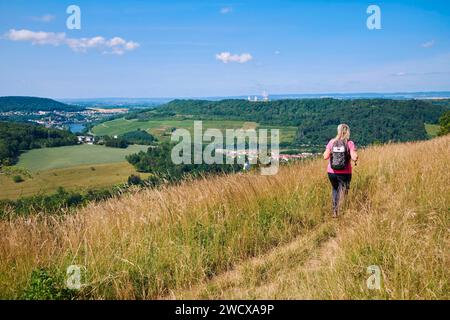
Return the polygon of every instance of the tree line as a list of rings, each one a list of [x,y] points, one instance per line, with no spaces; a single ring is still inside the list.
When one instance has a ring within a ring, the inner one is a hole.
[[[141,151],[138,153],[129,155],[126,157],[127,161],[135,167],[138,172],[143,172],[152,173],[151,184],[160,184],[161,181],[176,182],[184,179],[188,177],[195,177],[200,175],[211,174],[232,173],[237,172],[242,170],[242,165],[235,164],[226,164],[226,158],[224,158],[223,164],[183,164],[175,165],[171,159],[171,154],[173,145],[169,143],[162,143],[157,146],[148,148],[147,152]],[[190,145],[192,149],[191,153],[193,154],[194,145]]]
[[[306,144],[313,145],[324,145],[336,132],[336,126],[341,123],[348,123],[352,130],[352,138],[360,145],[367,145],[373,143],[383,143],[391,141],[410,141],[427,139],[424,123],[437,123],[440,117],[446,110],[450,110],[450,104],[434,104],[421,100],[360,99],[351,100],[325,99],[290,99],[265,102],[252,102],[245,100],[230,99],[218,101],[196,100],[175,100],[158,108],[134,113],[127,117],[144,121],[157,118],[190,117],[201,120],[231,120],[254,121],[262,125],[297,126],[297,134],[293,146]]]
[[[39,125],[22,123],[0,122],[0,165],[11,165],[17,162],[19,156],[22,151],[45,147],[56,147],[60,146],[73,145],[77,144],[77,136],[67,131],[47,128]]]

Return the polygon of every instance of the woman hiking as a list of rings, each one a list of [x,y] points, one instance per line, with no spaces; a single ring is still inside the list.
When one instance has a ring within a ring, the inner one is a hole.
[[[325,160],[329,160],[327,171],[332,187],[332,195],[333,217],[337,217],[339,213],[339,210],[342,198],[346,196],[350,187],[350,184],[352,176],[352,169],[351,160],[353,160],[356,166],[358,158],[354,142],[350,140],[350,129],[348,125],[344,124],[340,124],[337,129],[337,136],[330,140],[323,155]]]

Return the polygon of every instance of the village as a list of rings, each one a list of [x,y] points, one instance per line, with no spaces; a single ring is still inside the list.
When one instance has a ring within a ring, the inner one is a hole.
[[[128,108],[86,108],[85,110],[77,111],[64,111],[60,110],[48,111],[35,111],[31,112],[21,111],[16,111],[0,112],[0,119],[31,122],[44,126],[48,128],[65,129],[72,131],[72,126],[76,126],[78,128],[83,128],[92,123],[98,122],[117,115],[128,113]]]

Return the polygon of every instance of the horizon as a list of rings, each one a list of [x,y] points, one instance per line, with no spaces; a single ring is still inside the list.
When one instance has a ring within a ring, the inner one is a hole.
[[[389,92],[320,92],[314,93],[310,92],[302,93],[284,93],[268,94],[269,97],[292,96],[322,96],[326,97],[331,96],[353,96],[374,95],[372,96],[381,95],[388,95],[392,96],[397,95],[419,95],[417,94],[426,95],[437,94],[446,95],[443,97],[436,97],[444,99],[450,98],[450,90],[448,91],[419,91],[401,92],[397,91]],[[128,97],[124,96],[98,97],[57,97],[52,99],[71,100],[83,100],[106,99],[137,99],[135,100],[144,99],[206,99],[210,98],[237,99],[245,98],[248,96],[254,97],[255,96],[261,97],[261,93],[252,93],[248,94],[239,95],[197,96],[144,96]]]
[[[109,1],[107,5],[81,0],[75,3],[80,9],[80,29],[70,29],[66,26],[69,15],[66,11],[71,3],[64,1],[44,0],[31,2],[20,0],[0,5],[0,67],[3,71],[0,75],[0,95],[56,97],[55,99],[91,99],[101,97],[223,97],[259,95],[265,90],[271,95],[437,92],[450,91],[450,7],[446,1],[416,1],[412,4],[405,0],[391,2],[379,1],[375,3],[380,9],[380,29],[369,29],[367,25],[369,4],[365,1],[301,2],[288,0],[255,2],[187,1]]]
[[[271,97],[282,98],[287,97],[300,98],[304,97],[321,98],[333,98],[337,96],[349,96],[369,98],[373,97],[386,96],[388,100],[389,97],[402,96],[407,99],[406,95],[411,95],[413,99],[422,97],[428,99],[450,99],[450,90],[448,91],[416,91],[404,92],[400,91],[386,92],[331,92],[309,93],[280,93],[272,95],[268,94],[269,98]],[[58,97],[42,96],[20,95],[1,95],[0,97],[21,97],[44,98],[66,101],[73,100],[146,100],[150,99],[157,100],[180,99],[180,100],[189,99],[206,99],[245,99],[248,97],[262,97],[261,93],[252,94],[220,96],[174,96],[139,96],[135,97],[119,96],[104,97],[100,96],[88,97]]]

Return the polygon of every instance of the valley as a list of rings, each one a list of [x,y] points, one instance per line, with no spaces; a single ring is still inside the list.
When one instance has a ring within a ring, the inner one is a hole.
[[[86,101],[80,106],[67,105],[51,100],[14,97],[4,97],[0,102],[3,111],[19,116],[24,111],[43,116],[59,113],[75,114],[95,114],[100,106],[106,115],[112,114],[114,119],[104,118],[97,119],[90,125],[90,132],[98,142],[104,137],[135,137],[137,132],[141,140],[157,146],[169,142],[172,132],[177,129],[186,129],[192,134],[195,121],[202,120],[203,131],[211,128],[218,129],[224,134],[226,129],[280,129],[280,152],[288,154],[313,154],[322,152],[328,138],[333,135],[335,124],[343,120],[353,125],[353,134],[358,146],[396,141],[420,140],[435,137],[439,130],[438,119],[442,112],[450,108],[446,100],[431,101],[366,99],[346,100],[322,99],[280,100],[261,102],[251,102],[244,100],[219,100],[215,101],[195,100],[176,100],[160,105],[153,105],[149,108],[140,107],[122,115],[114,112],[124,112],[127,106],[122,103],[116,107],[101,105],[90,108]],[[14,167],[29,170],[33,177],[32,179],[21,176],[24,181],[18,183],[13,181],[14,176],[0,175],[3,191],[0,199],[15,199],[21,196],[31,196],[41,193],[47,194],[55,191],[59,185],[70,190],[106,187],[119,183],[125,183],[130,175],[147,177],[148,173],[138,172],[127,163],[125,156],[148,150],[148,146],[130,144],[126,149],[118,148],[111,148],[100,145],[81,144],[75,145],[39,148],[21,152]],[[99,166],[104,170],[86,172],[85,168]],[[43,131],[41,139],[45,138],[47,132]],[[329,117],[329,113],[336,114],[335,118]],[[108,176],[107,171],[108,166],[111,172]],[[149,134],[148,138],[143,133]]]

